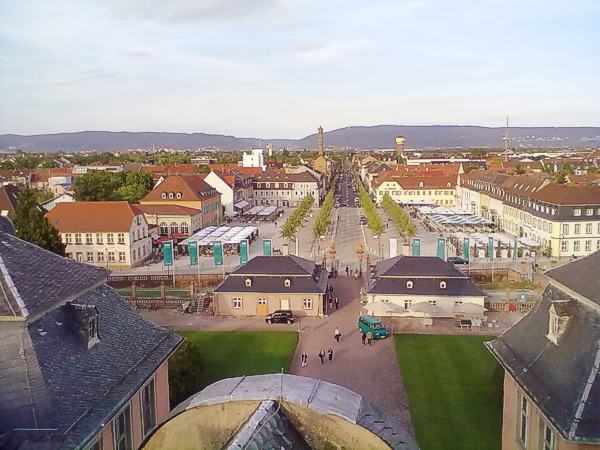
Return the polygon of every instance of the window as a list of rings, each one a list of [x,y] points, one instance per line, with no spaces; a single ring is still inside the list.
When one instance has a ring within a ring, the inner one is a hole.
[[[592,216],[594,212],[593,208],[587,208],[586,211],[586,216]]]
[[[581,216],[581,208],[574,208],[573,211],[573,215],[576,216]]]
[[[87,252],[86,255],[86,261],[89,262],[94,262],[94,259],[93,252]]]
[[[100,262],[104,262],[105,260],[104,253],[102,252],[97,252],[97,261]]]
[[[565,240],[561,241],[561,251],[564,252],[568,251],[569,246],[569,242]]]
[[[165,222],[161,222],[160,225],[160,235],[168,235],[168,224]]]
[[[183,224],[181,224],[180,229],[181,234],[188,235],[189,233],[189,228],[187,224],[185,223]]]
[[[86,244],[88,245],[92,245],[93,243],[93,237],[91,233],[87,233],[86,236]]]
[[[140,398],[141,404],[142,427],[144,439],[153,430],[156,425],[156,412],[155,389],[155,382],[153,377],[142,389]]]
[[[248,279],[245,279],[245,286],[247,287],[251,287],[252,285],[252,280],[250,278],[246,278]]]
[[[404,302],[404,308],[405,310],[409,310],[412,305],[412,300],[410,299],[405,299]]]
[[[407,289],[412,289],[413,287],[413,281],[407,281],[406,284]]]
[[[435,300],[429,300],[427,303],[431,304],[429,305],[437,306],[437,301]]]
[[[129,403],[117,416],[112,422],[114,445],[114,450],[129,450],[133,449],[131,435],[131,409]]]
[[[522,445],[526,448],[528,441],[528,402],[525,396],[521,396],[520,407],[520,414],[519,432],[518,437]]]
[[[236,309],[242,309],[242,298],[237,297],[233,297],[232,300],[233,308]]]
[[[172,192],[168,193],[168,197],[169,199],[173,199],[174,198],[174,194],[175,193]]]
[[[581,234],[581,224],[575,224],[575,227],[574,234]]]
[[[586,234],[592,234],[593,232],[593,224],[591,223],[587,223],[586,226]]]
[[[97,318],[95,317],[91,317],[88,322],[88,337],[89,339],[93,339],[97,337]]]
[[[592,249],[592,241],[590,240],[586,240],[585,243],[585,250],[586,252],[590,252]]]
[[[96,236],[96,243],[99,244],[103,244],[103,235],[99,233],[97,233]]]
[[[166,199],[167,197],[167,195],[164,191],[162,194],[161,192],[161,197],[162,199]]]
[[[75,236],[75,244],[81,244],[82,242],[82,235],[80,233],[76,233]]]
[[[289,279],[285,279],[284,282],[284,286],[286,287],[290,287],[291,285],[291,280]]]
[[[182,193],[181,192],[177,192],[176,194],[176,198],[179,199],[183,198],[182,197]]]
[[[446,283],[445,281],[441,281],[440,284],[440,288],[442,289],[446,289]]]
[[[573,251],[578,252],[576,251],[580,251],[580,241],[576,240],[578,241],[574,241],[574,246]]]
[[[126,261],[126,257],[125,252],[119,252],[119,262],[124,262]]]
[[[463,304],[464,303],[460,300],[455,300],[454,302],[454,306],[459,306]]]
[[[307,310],[311,310],[313,308],[312,305],[312,298],[304,298],[303,301],[303,309]]]
[[[113,251],[109,251],[108,254],[108,262],[115,262],[115,252]]]
[[[108,233],[107,236],[107,243],[110,244],[114,244],[114,235],[112,233]]]
[[[555,433],[551,427],[542,420],[542,450],[555,450],[556,437]]]
[[[66,234],[64,235],[65,237],[65,241],[67,244],[71,244],[72,242],[72,235],[70,234]]]
[[[124,233],[118,233],[118,244],[125,244],[125,237]]]
[[[178,224],[176,222],[172,222],[170,226],[170,230],[171,234],[177,234],[179,230]]]

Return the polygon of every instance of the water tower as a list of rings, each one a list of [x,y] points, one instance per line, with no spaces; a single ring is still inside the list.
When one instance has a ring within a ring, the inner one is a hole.
[[[396,154],[397,158],[398,156],[403,157],[404,146],[405,142],[405,137],[401,136],[397,136],[395,139],[395,146]]]

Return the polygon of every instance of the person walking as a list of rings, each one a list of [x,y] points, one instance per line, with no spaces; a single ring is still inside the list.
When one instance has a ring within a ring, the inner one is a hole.
[[[367,335],[363,330],[361,337],[362,343],[364,347],[366,345]]]
[[[325,363],[325,352],[323,348],[322,348],[318,354],[322,365],[326,364]]]
[[[328,355],[329,362],[332,362],[333,360],[333,356],[334,352],[333,352],[332,348],[330,348],[327,353]]]
[[[334,337],[335,339],[339,344],[341,336],[341,332],[338,327],[336,327],[334,333]]]
[[[369,346],[372,346],[372,343],[373,335],[371,331],[368,331],[367,336],[367,341]]]
[[[337,296],[336,296],[334,300],[335,305],[335,309],[338,310],[339,308],[339,300]]]
[[[345,268],[346,272],[346,275],[349,276],[349,266],[346,266],[346,270]]]
[[[308,356],[306,352],[302,352],[301,357],[301,366],[302,368],[306,367],[307,363]]]

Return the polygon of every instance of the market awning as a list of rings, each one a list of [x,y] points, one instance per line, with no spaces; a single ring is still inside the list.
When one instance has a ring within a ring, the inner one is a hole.
[[[245,200],[242,200],[234,204],[234,207],[240,209],[242,209],[248,206],[249,204],[250,203]]]

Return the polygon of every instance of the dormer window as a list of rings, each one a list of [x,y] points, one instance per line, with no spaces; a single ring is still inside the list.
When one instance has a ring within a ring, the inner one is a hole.
[[[176,194],[176,198],[179,199],[183,198],[182,197],[182,193],[181,192],[177,192]]]
[[[407,289],[412,289],[413,287],[413,281],[407,281],[406,284]]]
[[[175,198],[174,197],[174,193],[172,192],[171,192],[168,194],[168,198],[171,199]]]
[[[286,287],[290,287],[291,285],[291,280],[288,278],[287,277],[284,281],[284,286]]]
[[[97,330],[97,318],[98,317],[94,316],[89,318],[88,323],[88,339],[94,339],[98,337]]]
[[[559,300],[552,302],[549,308],[549,318],[547,338],[556,345],[559,345],[561,339],[566,329],[570,316],[570,300]]]
[[[161,197],[162,199],[166,199],[167,197],[167,193],[163,192],[162,194],[161,192]]]
[[[446,289],[446,283],[445,281],[441,281],[440,284],[440,288],[442,289]]]
[[[248,279],[245,279],[245,286],[247,287],[251,287],[252,285],[252,280],[250,278],[246,278]]]

